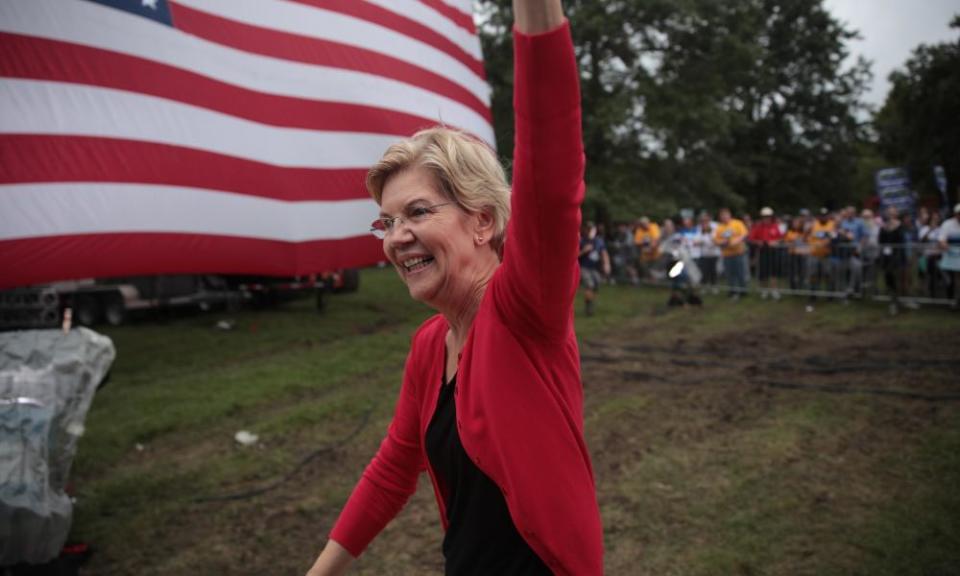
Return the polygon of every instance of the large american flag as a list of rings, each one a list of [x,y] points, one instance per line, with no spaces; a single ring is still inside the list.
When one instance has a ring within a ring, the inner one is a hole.
[[[378,211],[363,187],[364,173],[390,143],[425,126],[441,123],[464,129],[493,144],[489,96],[468,0],[0,0],[0,289],[73,278],[176,273],[231,273],[297,275],[366,264],[382,259],[380,243],[366,232]]]

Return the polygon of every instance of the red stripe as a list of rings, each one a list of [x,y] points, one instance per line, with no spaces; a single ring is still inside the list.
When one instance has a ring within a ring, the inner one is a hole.
[[[461,62],[481,78],[485,78],[483,63],[447,37],[417,21],[406,18],[397,13],[366,2],[359,2],[355,0],[293,0],[296,2],[314,7],[337,12],[373,23],[390,29],[420,41],[442,51]]]
[[[3,135],[0,139],[0,183],[59,182],[124,182],[181,186],[224,191],[288,201],[365,199],[369,197],[364,185],[366,169],[342,169],[330,170],[280,167],[210,152],[162,144],[108,138],[40,135]]]
[[[0,75],[4,76],[87,84],[142,93],[182,102],[269,125],[317,130],[379,133],[407,136],[424,127],[435,125],[438,121],[370,106],[322,101],[267,94],[239,87],[171,66],[115,52],[58,41],[0,32]]]
[[[184,234],[124,233],[59,236],[16,240],[0,241],[0,289],[71,279],[164,274],[258,274],[280,276],[301,275],[369,265],[384,259],[381,242],[370,236],[338,240],[324,240],[296,243],[223,236]]]
[[[447,97],[473,109],[490,123],[491,117],[488,107],[470,91],[445,77],[398,59],[369,50],[318,39],[252,26],[205,13],[170,1],[173,18],[178,29],[216,43],[253,53],[316,65],[348,69],[386,77],[414,85]]]
[[[476,34],[476,30],[472,16],[465,13],[453,7],[448,5],[441,0],[420,0],[422,4],[426,5],[444,16],[459,26],[472,34]]]

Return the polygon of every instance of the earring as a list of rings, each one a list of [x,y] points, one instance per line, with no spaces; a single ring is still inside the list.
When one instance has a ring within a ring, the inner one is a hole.
[[[484,239],[483,237],[478,235],[477,238],[477,242],[478,244],[482,244],[484,243]]]

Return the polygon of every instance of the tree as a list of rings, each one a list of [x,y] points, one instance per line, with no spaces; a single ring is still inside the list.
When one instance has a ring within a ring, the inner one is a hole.
[[[887,159],[894,163],[906,165],[911,174],[912,181],[922,190],[934,192],[933,166],[940,165],[945,169],[949,191],[957,191],[960,186],[960,81],[960,36],[956,41],[927,46],[922,44],[914,50],[904,69],[895,71],[889,76],[893,87],[876,119],[880,147]],[[951,21],[951,27],[960,30],[960,14]],[[960,201],[960,197],[955,196],[954,201]]]
[[[847,43],[855,36],[824,10],[821,0],[727,0],[622,0],[605,2],[581,0],[566,3],[581,70],[588,193],[595,202],[610,204],[623,216],[672,214],[682,206],[758,209],[763,203],[789,208],[840,200],[852,187],[851,178],[864,128],[856,121],[869,71],[864,61],[844,71]],[[495,127],[502,152],[509,155],[512,138],[509,109],[512,98],[508,3],[503,0],[482,1],[487,24],[481,27],[489,79],[494,89]]]

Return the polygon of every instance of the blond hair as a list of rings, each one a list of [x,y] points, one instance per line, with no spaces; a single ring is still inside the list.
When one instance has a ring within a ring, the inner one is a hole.
[[[391,145],[376,164],[367,172],[366,187],[376,202],[381,205],[383,189],[390,177],[410,168],[423,168],[432,174],[439,191],[469,213],[487,212],[494,220],[494,232],[490,246],[499,252],[505,240],[506,228],[510,213],[510,187],[506,180],[504,170],[493,152],[485,143],[463,132],[440,126],[420,131],[409,138]]]

